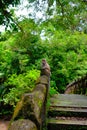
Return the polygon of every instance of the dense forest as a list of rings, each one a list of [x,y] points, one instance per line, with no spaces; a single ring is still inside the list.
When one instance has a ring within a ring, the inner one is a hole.
[[[63,93],[65,89],[67,84],[76,79],[86,74],[87,74],[87,1],[85,0],[47,0],[46,1],[42,0],[27,0],[28,4],[25,8],[34,8],[33,13],[28,12],[28,17],[22,16],[17,17],[15,11],[14,7],[18,7],[22,2],[18,0],[0,0],[1,7],[0,10],[0,25],[4,25],[5,31],[0,33],[0,106],[1,112],[0,110],[0,115],[5,114],[11,113],[11,112],[22,95],[25,93],[32,91],[38,78],[40,74],[41,61],[44,57],[49,64],[51,68],[51,76],[50,91],[50,95],[57,93]],[[40,12],[42,13],[42,17],[37,19],[36,15]],[[12,110],[7,109],[10,105],[12,108]]]

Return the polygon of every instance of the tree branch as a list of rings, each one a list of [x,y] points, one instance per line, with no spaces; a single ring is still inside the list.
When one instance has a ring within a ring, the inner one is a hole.
[[[64,7],[62,3],[61,4],[60,0],[57,0],[57,2],[61,7],[62,14],[64,17]]]

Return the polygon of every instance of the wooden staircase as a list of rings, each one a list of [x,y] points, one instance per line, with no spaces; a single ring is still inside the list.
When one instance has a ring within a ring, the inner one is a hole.
[[[58,94],[60,95],[55,95],[55,96],[51,98],[51,103],[50,108],[48,114],[49,115],[48,118],[48,130],[87,130],[87,96],[74,94]]]

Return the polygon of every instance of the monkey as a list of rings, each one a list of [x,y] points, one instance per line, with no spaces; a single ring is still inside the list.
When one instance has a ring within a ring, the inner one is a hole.
[[[50,67],[46,60],[47,59],[42,59],[41,70],[41,75],[45,75],[44,74],[48,76],[52,75],[51,74],[50,71]]]
[[[42,59],[42,69],[48,69],[50,72],[50,67],[46,61],[46,59]]]

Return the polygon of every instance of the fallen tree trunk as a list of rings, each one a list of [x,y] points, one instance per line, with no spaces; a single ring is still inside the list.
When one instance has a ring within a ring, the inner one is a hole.
[[[50,67],[49,69],[46,67],[42,67],[41,72],[41,74],[39,80],[37,81],[35,89],[31,92],[33,93],[28,93],[23,95],[21,99],[17,104],[15,109],[11,120],[9,126],[8,130],[42,130],[42,129],[45,125],[46,113],[46,109],[47,97],[49,89],[50,72]]]

